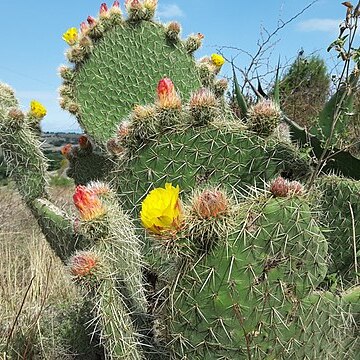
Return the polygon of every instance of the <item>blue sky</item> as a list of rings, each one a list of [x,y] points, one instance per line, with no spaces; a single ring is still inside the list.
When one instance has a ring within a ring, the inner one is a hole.
[[[47,107],[49,113],[43,121],[43,130],[48,131],[69,131],[78,129],[75,118],[59,108],[57,90],[61,82],[57,74],[58,65],[66,63],[63,53],[68,46],[62,39],[63,32],[70,27],[76,27],[90,15],[97,16],[101,0],[70,0],[50,1],[39,0],[35,1],[7,1],[2,3],[2,30],[1,34],[2,50],[0,60],[0,80],[13,86],[25,110],[32,99],[37,99]],[[183,37],[195,31],[205,34],[204,45],[195,57],[199,57],[211,54],[224,45],[243,49],[252,54],[256,53],[259,36],[263,28],[271,32],[276,28],[280,20],[286,21],[312,1],[300,0],[261,0],[255,1],[231,0],[225,1],[211,0],[159,0],[158,17],[164,22],[175,20],[182,22]],[[275,64],[280,55],[282,63],[290,62],[302,47],[307,55],[317,50],[326,59],[330,67],[334,64],[334,59],[324,51],[330,42],[336,38],[339,24],[344,16],[345,9],[338,0],[318,0],[311,8],[284,28],[274,39],[276,44],[269,54],[271,63]],[[242,53],[236,57],[236,65],[242,68],[248,66],[249,58]],[[224,48],[224,54],[228,59],[235,56],[240,52]],[[227,74],[230,69],[225,67],[223,73]]]

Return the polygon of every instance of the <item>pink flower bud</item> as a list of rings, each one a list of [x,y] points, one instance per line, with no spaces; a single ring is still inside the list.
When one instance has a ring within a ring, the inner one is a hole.
[[[142,7],[142,5],[139,0],[126,0],[125,2],[125,6],[128,11],[131,10],[140,10]]]
[[[285,197],[288,195],[289,191],[289,184],[287,180],[280,176],[273,180],[270,186],[270,192],[276,197]]]
[[[228,201],[225,194],[219,190],[204,190],[199,196],[194,199],[193,204],[193,208],[199,217],[205,219],[213,217],[217,217],[222,214],[225,214],[228,210]]]
[[[297,181],[291,181],[288,186],[289,192],[296,195],[302,195],[304,191],[303,185]]]
[[[85,22],[82,22],[80,25],[80,29],[82,34],[86,34],[89,29],[89,25]]]
[[[171,79],[165,77],[159,81],[157,88],[157,93],[159,98],[164,95],[168,95],[172,93],[174,90],[174,85]]]
[[[95,26],[97,22],[95,18],[91,16],[88,16],[87,20],[88,24],[92,27]]]
[[[106,3],[102,3],[100,7],[100,14],[102,15],[107,13],[108,12],[108,8]]]
[[[214,94],[207,88],[200,88],[200,89],[193,93],[190,100],[190,106],[191,108],[204,107],[216,107],[217,105],[217,101]]]
[[[118,0],[115,0],[113,4],[113,7],[115,7],[119,8],[120,6],[120,4]]]
[[[99,261],[98,262],[98,257],[93,252],[83,251],[78,253],[71,258],[69,263],[70,267],[70,271],[72,275],[79,278],[91,275],[98,265]]]

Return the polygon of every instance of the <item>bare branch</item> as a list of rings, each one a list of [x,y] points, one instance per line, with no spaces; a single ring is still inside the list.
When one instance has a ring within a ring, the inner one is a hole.
[[[247,51],[243,49],[237,47],[231,46],[223,46],[215,45],[217,51],[225,57],[222,50],[234,50],[239,52],[248,56],[250,61],[249,66],[246,67],[244,71],[235,66],[236,69],[241,72],[244,79],[244,83],[242,87],[243,92],[246,86],[253,87],[250,83],[253,79],[258,77],[257,73],[262,66],[267,65],[267,73],[269,73],[269,57],[266,59],[264,58],[265,54],[269,52],[272,47],[273,49],[280,40],[274,40],[274,38],[281,30],[300,16],[312,6],[320,0],[313,0],[300,11],[293,16],[289,19],[285,21],[279,19],[277,26],[274,30],[270,32],[264,27],[261,28],[260,35],[260,39],[257,43],[258,49],[254,55]],[[239,54],[236,54],[231,60],[227,59],[226,60],[233,64],[234,61]]]

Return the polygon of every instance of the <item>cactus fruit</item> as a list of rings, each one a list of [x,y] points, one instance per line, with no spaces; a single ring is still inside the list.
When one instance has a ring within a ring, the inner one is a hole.
[[[229,205],[226,195],[222,191],[214,189],[216,190],[205,190],[198,195],[194,198],[192,207],[195,213],[201,218],[215,218],[227,213]]]
[[[6,85],[0,85],[0,142],[20,191],[39,222],[51,246],[66,265],[91,309],[88,313],[109,359],[345,359],[356,359],[359,347],[353,315],[358,322],[358,287],[323,290],[327,277],[336,270],[350,276],[346,279],[353,285],[358,262],[351,261],[357,247],[358,181],[333,177],[318,178],[315,189],[303,186],[311,173],[311,158],[289,141],[288,128],[281,123],[282,113],[272,100],[264,100],[249,108],[243,103],[243,122],[232,113],[224,97],[227,81],[215,78],[225,59],[215,54],[196,63],[191,55],[201,44],[203,34],[194,34],[184,41],[179,39],[180,27],[176,22],[164,26],[153,21],[157,0],[126,0],[127,20],[123,16],[117,0],[111,8],[102,3],[98,18],[88,17],[78,31],[70,30],[63,35],[70,47],[66,54],[73,67],[62,66],[61,106],[75,114],[87,134],[80,137],[78,146],[63,146],[62,153],[70,162],[68,172],[78,185],[74,197],[78,219],[63,213],[51,204],[46,189],[46,163],[40,149],[38,135],[30,116],[21,112],[12,90]],[[38,106],[35,114],[44,114]]]
[[[250,129],[254,131],[260,135],[266,136],[271,134],[276,128],[280,124],[281,118],[281,112],[275,103],[269,100],[261,100],[256,104],[248,109],[248,122]]]

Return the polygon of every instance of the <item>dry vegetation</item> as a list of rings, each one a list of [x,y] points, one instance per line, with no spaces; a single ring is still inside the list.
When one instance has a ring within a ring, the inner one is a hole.
[[[41,322],[44,314],[50,311],[53,306],[63,306],[72,302],[77,295],[76,291],[62,265],[53,254],[39,228],[34,218],[28,210],[17,192],[10,186],[0,188],[0,323],[0,359],[29,359],[36,358],[34,346],[42,346],[42,339],[46,338],[41,333]],[[73,186],[67,187],[53,187],[51,190],[54,200],[64,208],[69,208]],[[46,341],[52,341],[51,335],[47,334]]]

